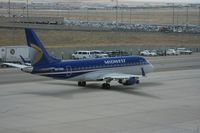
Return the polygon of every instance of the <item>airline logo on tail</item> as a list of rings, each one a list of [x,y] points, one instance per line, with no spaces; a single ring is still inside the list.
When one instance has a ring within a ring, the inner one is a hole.
[[[32,59],[32,65],[34,65],[38,63],[42,57],[43,56],[43,52],[42,49],[34,44],[31,44],[31,46],[36,52],[33,58]]]

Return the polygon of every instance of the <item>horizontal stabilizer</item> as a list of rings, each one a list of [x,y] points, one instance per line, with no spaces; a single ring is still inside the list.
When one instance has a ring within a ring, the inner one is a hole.
[[[28,67],[28,66],[14,63],[2,63],[8,66],[14,67],[22,69]]]

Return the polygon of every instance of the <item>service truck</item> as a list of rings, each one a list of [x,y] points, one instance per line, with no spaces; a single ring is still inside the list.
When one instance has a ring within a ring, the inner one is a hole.
[[[22,61],[22,60],[20,56],[22,56],[25,60],[30,61],[29,52],[29,47],[25,46],[4,46],[0,47],[0,62],[6,62],[21,63]]]

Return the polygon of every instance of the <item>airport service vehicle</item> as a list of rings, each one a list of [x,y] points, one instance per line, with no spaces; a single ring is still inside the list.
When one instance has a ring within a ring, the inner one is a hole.
[[[167,55],[177,55],[180,54],[176,51],[174,50],[176,49],[167,49],[166,54]]]
[[[93,51],[79,50],[80,51],[76,51],[76,52],[72,54],[72,59],[84,59],[95,58],[95,53]]]
[[[3,46],[5,47],[0,47],[0,62],[8,62],[17,63],[21,63],[22,60],[21,60],[20,56],[22,56],[26,59],[24,60],[30,61],[29,52],[29,47],[25,46]],[[0,67],[8,67],[8,65],[2,64],[0,64]]]
[[[106,89],[110,89],[110,82],[114,80],[118,81],[118,83],[125,85],[133,85],[139,83],[139,78],[146,75],[148,73],[153,71],[153,65],[147,60],[143,57],[139,56],[125,56],[121,57],[101,58],[96,59],[74,60],[60,60],[53,57],[49,55],[41,42],[37,36],[32,29],[28,28],[25,29],[27,44],[30,48],[31,62],[31,66],[25,65],[20,65],[12,63],[5,63],[5,64],[16,67],[20,68],[22,71],[27,72],[33,74],[49,77],[56,79],[61,79],[66,80],[77,81],[79,86],[86,86],[86,82],[93,81],[99,81],[103,82],[102,87]]]
[[[192,51],[188,49],[184,48],[177,48],[177,50],[176,51],[180,54],[192,54]]]
[[[21,61],[20,55],[21,57],[22,55],[24,59],[29,60],[30,60],[29,55],[29,47],[25,46],[3,46],[5,47],[0,47],[0,60],[3,62],[14,62],[16,63]]]

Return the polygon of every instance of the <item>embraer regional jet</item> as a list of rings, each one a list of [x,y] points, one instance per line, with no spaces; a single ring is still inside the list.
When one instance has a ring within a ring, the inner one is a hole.
[[[94,59],[78,60],[60,60],[50,56],[47,52],[42,43],[32,29],[28,28],[25,28],[25,32],[26,36],[27,44],[30,48],[31,66],[27,65],[22,65],[11,63],[4,63],[6,64],[15,67],[21,68],[22,71],[30,73],[53,78],[58,79],[67,79],[73,81],[77,81],[79,86],[86,86],[86,82],[91,81],[104,81],[102,87],[106,89],[110,89],[110,82],[114,80],[118,81],[119,84],[128,85],[139,84],[139,78],[146,75],[148,73],[153,71],[153,65],[147,60],[143,57],[139,56],[125,56],[121,57],[103,58]]]

